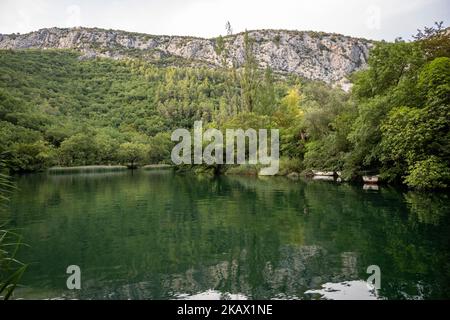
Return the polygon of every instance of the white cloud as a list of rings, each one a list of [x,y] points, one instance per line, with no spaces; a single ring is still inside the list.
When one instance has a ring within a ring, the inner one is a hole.
[[[142,32],[154,34],[171,34],[210,37],[225,33],[225,22],[229,20],[235,32],[253,29],[272,28],[334,32],[367,38],[392,40],[398,36],[409,37],[417,28],[432,24],[435,20],[442,20],[450,24],[450,2],[446,0],[274,0],[149,0],[118,0],[112,1],[100,0],[0,0],[0,33],[26,32],[45,27],[57,26],[61,27],[82,25]]]

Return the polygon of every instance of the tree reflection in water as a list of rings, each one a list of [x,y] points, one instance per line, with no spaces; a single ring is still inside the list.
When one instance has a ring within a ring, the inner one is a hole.
[[[24,287],[15,292],[18,297],[46,298],[59,297],[118,299],[172,299],[205,296],[220,298],[245,297],[251,299],[313,299],[321,297],[307,290],[324,290],[332,284],[348,283],[358,285],[367,279],[366,268],[370,265],[379,265],[382,273],[382,287],[377,293],[378,298],[396,299],[415,298],[450,298],[449,237],[449,200],[446,194],[420,194],[382,187],[377,191],[364,189],[358,186],[321,181],[293,181],[283,178],[217,177],[177,175],[169,171],[146,172],[138,170],[132,176],[129,172],[80,175],[31,175],[18,178],[18,190],[13,199],[8,217],[12,226],[23,229],[24,241],[32,245],[22,252],[21,261],[33,262],[23,280]],[[78,264],[82,271],[82,290],[74,292],[65,289],[66,266]]]

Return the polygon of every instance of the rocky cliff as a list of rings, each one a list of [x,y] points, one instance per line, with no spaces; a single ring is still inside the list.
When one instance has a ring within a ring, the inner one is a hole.
[[[16,34],[6,35],[0,35],[0,49],[27,49],[31,48],[44,49],[54,48],[63,49],[74,49],[83,52],[83,57],[88,58],[98,56],[119,59],[129,57],[138,57],[157,63],[175,64],[180,63],[191,65],[221,66],[225,54],[221,52],[227,52],[226,60],[230,65],[233,61],[238,65],[242,64],[244,57],[244,33],[223,37],[223,46],[225,50],[218,50],[218,38],[207,39],[191,37],[169,36],[159,36],[93,28],[72,28],[68,29],[50,28],[21,35]],[[349,74],[366,66],[369,51],[372,46],[371,41],[334,34],[311,32],[276,30],[258,30],[249,32],[249,36],[254,40],[254,51],[261,68],[269,66],[277,73],[293,73],[311,80],[320,80],[330,83],[342,82]]]

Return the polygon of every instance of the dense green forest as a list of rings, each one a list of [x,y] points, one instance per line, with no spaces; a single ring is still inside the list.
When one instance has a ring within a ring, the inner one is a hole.
[[[218,69],[156,66],[140,60],[80,59],[80,54],[74,51],[48,50],[0,51],[0,149],[2,160],[7,161],[15,172],[41,170],[53,165],[64,166],[128,163],[170,163],[170,153],[173,146],[169,136],[174,128],[191,128],[195,120],[202,119],[208,126],[222,129],[235,127],[280,128],[281,174],[316,169],[342,171],[344,178],[350,180],[367,173],[379,174],[383,181],[403,183],[413,188],[426,189],[447,187],[450,180],[450,40],[447,30],[430,28],[418,34],[414,42],[397,41],[393,43],[379,42],[370,53],[369,69],[352,74],[353,89],[349,93],[322,83],[274,74],[270,69],[260,70],[253,54],[252,39],[245,37],[245,63],[241,69],[225,65]],[[220,54],[226,57],[227,53],[217,42]]]

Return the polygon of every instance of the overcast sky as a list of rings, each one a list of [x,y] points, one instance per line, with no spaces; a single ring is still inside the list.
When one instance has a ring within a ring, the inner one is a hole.
[[[392,40],[400,36],[408,40],[416,29],[432,25],[434,21],[444,21],[446,26],[450,26],[450,0],[265,0],[117,0],[113,1],[99,0],[0,0],[0,33],[24,33],[46,27],[67,27],[82,26],[118,29],[152,34],[185,35],[204,37],[213,37],[226,34],[225,23],[230,20],[234,33],[255,29],[276,29],[309,30],[341,33],[347,35],[379,40]]]

